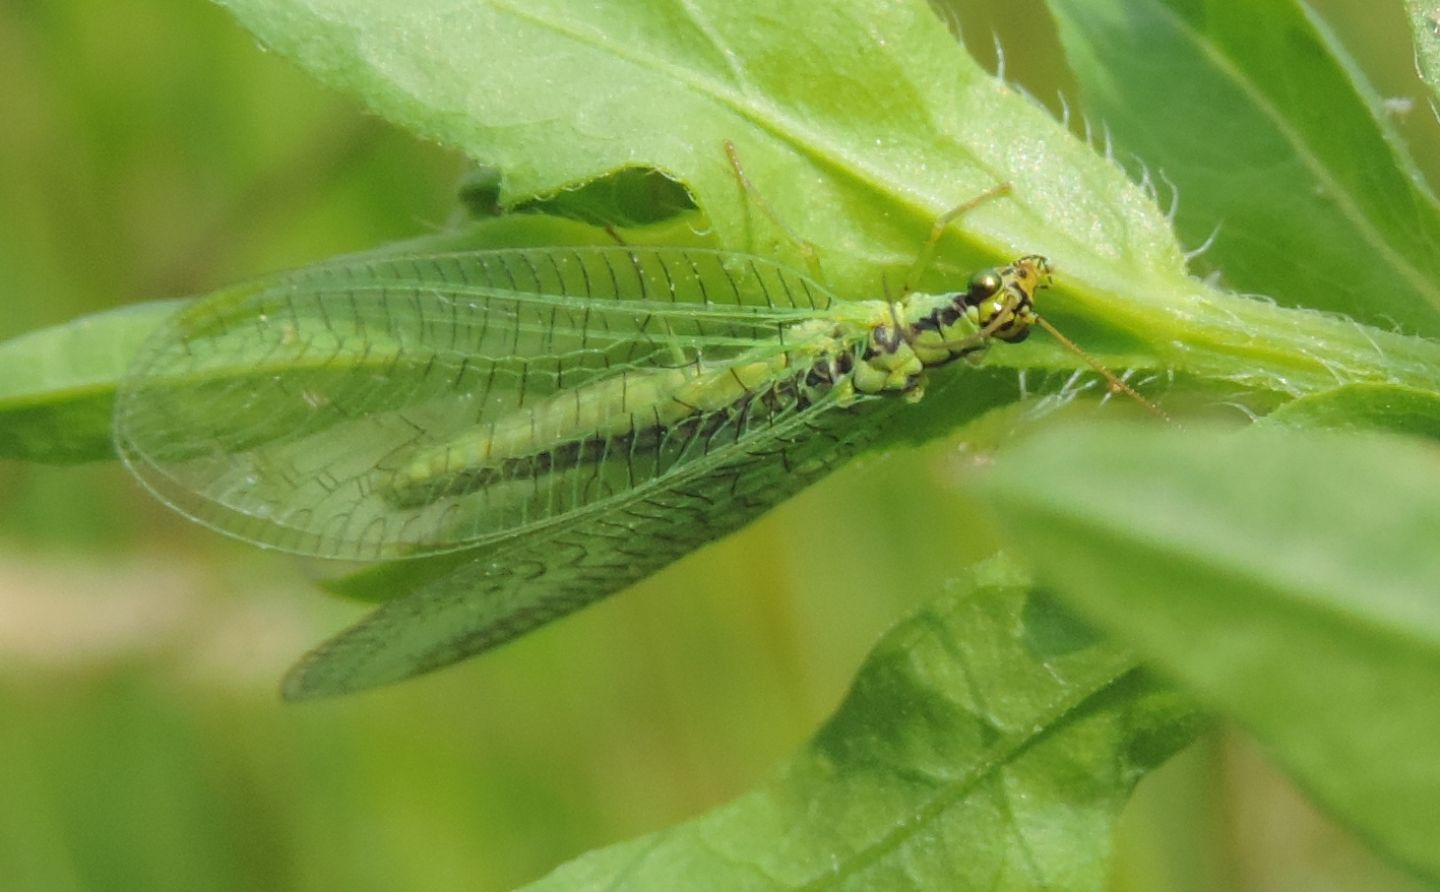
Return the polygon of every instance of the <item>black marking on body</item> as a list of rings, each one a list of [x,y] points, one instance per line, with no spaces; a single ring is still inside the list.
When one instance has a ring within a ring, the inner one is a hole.
[[[873,329],[871,338],[872,352],[867,353],[867,357],[884,353],[888,354],[896,352],[905,339],[899,329],[882,323]]]
[[[917,321],[912,327],[914,332],[934,331],[938,332],[955,324],[961,317],[962,311],[958,305],[963,301],[963,295],[956,295],[953,303],[938,308],[933,312]]]

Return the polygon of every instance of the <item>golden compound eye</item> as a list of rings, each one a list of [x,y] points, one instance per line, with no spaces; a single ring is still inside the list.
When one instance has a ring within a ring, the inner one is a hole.
[[[970,279],[966,294],[966,303],[973,306],[977,306],[1000,290],[1004,282],[996,269],[986,269],[978,272]]]

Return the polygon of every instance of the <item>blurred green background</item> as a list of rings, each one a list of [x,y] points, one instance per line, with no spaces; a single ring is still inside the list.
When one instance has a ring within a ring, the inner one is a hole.
[[[758,522],[628,592],[475,662],[388,690],[330,703],[286,707],[275,694],[279,675],[301,651],[361,613],[310,584],[315,567],[231,542],[189,524],[150,501],[115,464],[54,468],[0,462],[0,889],[504,889],[587,849],[680,821],[749,788],[824,721],[878,635],[997,542],[968,509],[962,480],[977,459],[956,439],[856,463]],[[462,159],[396,131],[263,50],[216,5],[178,0],[3,0],[0,20],[0,338],[136,300],[205,292],[235,279],[434,230],[449,216]],[[1117,889],[1412,889],[1319,816],[1240,734],[1223,731],[1146,780],[1122,823]],[[1008,48],[1007,71],[1043,98],[1068,84],[1040,4],[962,3],[967,39],[989,65],[993,30]],[[1417,95],[1401,13],[1338,0],[1325,5],[1385,95]],[[929,515],[939,481],[945,482],[948,521]]]

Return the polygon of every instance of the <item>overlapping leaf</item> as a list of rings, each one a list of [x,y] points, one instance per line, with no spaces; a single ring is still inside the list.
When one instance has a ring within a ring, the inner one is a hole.
[[[1380,100],[1325,24],[1299,0],[1266,0],[1254,3],[1202,3],[1180,0],[1050,0],[1070,64],[1080,80],[1085,112],[1113,134],[1119,146],[1179,190],[1178,231],[1191,247],[1216,238],[1200,262],[1235,289],[1268,295],[1288,305],[1336,311],[1379,326],[1395,325],[1433,336],[1440,333],[1440,207],[1385,119]]]
[[[1257,430],[1238,434],[1209,428],[1162,432],[1100,428],[1039,437],[1006,457],[990,482],[1016,542],[1024,541],[1043,581],[1142,650],[1142,654],[1251,730],[1304,787],[1370,841],[1433,880],[1440,879],[1440,857],[1434,844],[1440,788],[1440,717],[1436,692],[1440,679],[1440,462],[1433,448],[1395,438]]]
[[[981,580],[936,601],[886,636],[862,668],[848,699],[807,749],[785,766],[773,781],[690,823],[588,854],[529,888],[536,890],[668,889],[1035,889],[1098,890],[1106,888],[1113,821],[1136,779],[1191,738],[1199,725],[1181,698],[1134,669],[1127,658],[1001,564],[982,569]]]

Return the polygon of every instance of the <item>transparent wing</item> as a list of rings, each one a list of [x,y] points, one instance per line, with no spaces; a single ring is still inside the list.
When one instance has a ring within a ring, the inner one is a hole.
[[[290,700],[344,694],[405,679],[473,656],[628,586],[702,544],[727,533],[816,479],[875,436],[886,414],[902,404],[898,400],[869,399],[841,408],[831,395],[809,405],[790,404],[769,415],[746,436],[661,478],[639,485],[601,510],[581,509],[556,528],[542,529],[466,554],[459,564],[408,596],[385,604],[364,620],[311,652],[287,675],[283,691]]]
[[[792,271],[746,255],[687,249],[578,248],[497,251],[355,260],[308,268],[206,297],[186,308],[151,339],[134,362],[116,397],[117,446],[128,467],[161,499],[201,523],[254,543],[321,557],[379,559],[437,553],[514,536],[562,520],[577,510],[610,501],[749,435],[748,394],[773,385],[766,377],[798,323],[824,313],[831,298],[813,282]],[[738,367],[749,371],[722,387],[718,373]]]

